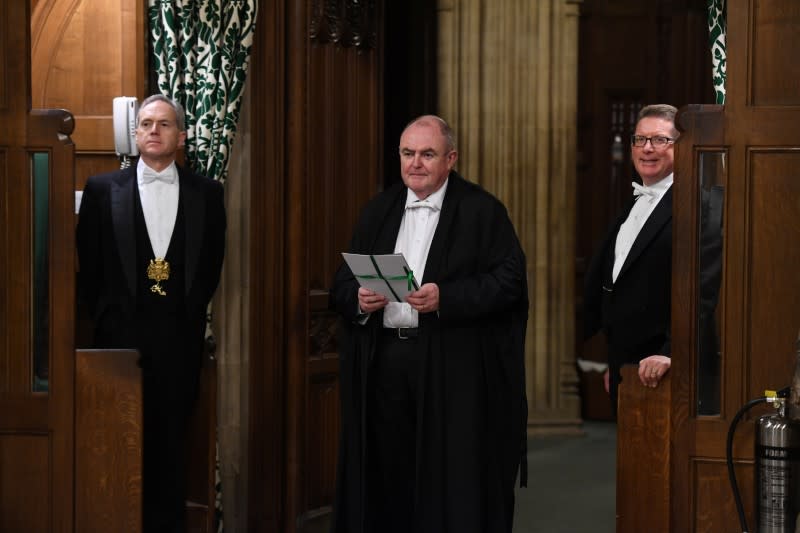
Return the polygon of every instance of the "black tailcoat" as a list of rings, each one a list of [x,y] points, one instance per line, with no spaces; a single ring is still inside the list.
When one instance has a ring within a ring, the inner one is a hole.
[[[642,359],[651,355],[671,356],[671,349],[672,227],[673,187],[669,188],[640,231],[615,282],[611,282],[617,232],[628,216],[633,204],[633,200],[608,231],[600,248],[593,258],[585,279],[584,306],[584,337],[588,338],[603,329],[608,340],[612,400],[615,406],[620,367],[625,364],[637,364]],[[699,356],[700,380],[710,382],[702,386],[700,402],[705,414],[718,410],[719,360],[715,315],[719,294],[722,264],[722,190],[710,192],[702,188],[700,196],[700,234],[698,314]]]
[[[167,296],[160,296],[150,291],[153,281],[147,278],[147,266],[153,257],[139,199],[135,165],[123,170],[90,177],[83,192],[77,230],[80,294],[91,314],[94,325],[94,346],[98,348],[134,348],[139,350],[142,370],[144,407],[144,489],[145,529],[161,531],[162,525],[173,520],[172,515],[181,512],[185,477],[181,461],[185,453],[185,427],[194,404],[203,351],[207,306],[218,284],[224,255],[226,222],[222,187],[220,183],[179,168],[179,196],[178,215],[166,258],[172,265],[171,279],[161,282]]]
[[[406,511],[413,515],[414,533],[510,533],[513,515],[513,487],[524,451],[527,412],[524,363],[524,340],[528,311],[525,257],[504,206],[492,196],[452,171],[421,283],[436,282],[440,292],[440,310],[419,316],[422,369],[418,402],[417,453],[416,481],[415,508]],[[331,294],[331,306],[342,315],[340,349],[342,427],[338,471],[336,504],[333,532],[358,533],[364,531],[364,496],[370,489],[365,481],[369,451],[365,443],[365,394],[377,337],[383,322],[382,311],[373,314],[364,326],[356,322],[358,283],[345,264],[336,274]],[[408,190],[400,183],[374,198],[363,210],[348,251],[355,253],[393,253]]]
[[[104,347],[131,347],[136,345],[132,322],[137,306],[136,288],[143,273],[137,270],[135,212],[138,193],[135,165],[126,169],[89,178],[82,196],[77,233],[77,242],[80,266],[80,289],[94,321],[96,330],[96,344],[102,343]],[[184,217],[185,267],[183,274],[184,286],[177,288],[185,298],[184,315],[190,323],[204,322],[207,305],[218,285],[224,253],[226,223],[222,185],[216,181],[197,175],[179,167],[179,205]],[[193,340],[198,350],[202,349],[202,332],[201,341]]]
[[[609,349],[608,359],[611,381],[611,394],[615,401],[620,367],[625,364],[635,364],[645,357],[656,354],[669,356],[671,352],[670,335],[672,251],[672,186],[665,193],[641,229],[618,275],[616,282],[611,282],[617,233],[634,205],[632,201],[611,227],[604,239],[601,247],[592,260],[585,279],[584,306],[584,332],[586,339],[602,329],[606,333]]]

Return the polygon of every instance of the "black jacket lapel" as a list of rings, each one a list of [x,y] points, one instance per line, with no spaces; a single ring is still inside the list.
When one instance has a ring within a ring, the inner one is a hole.
[[[632,246],[621,269],[617,279],[623,276],[624,272],[633,264],[642,252],[657,235],[662,228],[671,220],[672,214],[672,186],[666,192],[643,226]]]
[[[373,242],[369,243],[369,249],[375,250],[375,253],[382,254],[392,254],[394,250],[404,211],[407,194],[407,187],[398,187],[398,192],[390,197],[390,205],[382,211],[387,213],[385,221],[373,221],[379,229],[374,235]]]
[[[429,250],[425,270],[421,283],[426,283],[440,271],[441,263],[444,256],[444,249],[447,237],[455,220],[459,200],[463,192],[463,179],[454,170],[450,173],[440,216]]]

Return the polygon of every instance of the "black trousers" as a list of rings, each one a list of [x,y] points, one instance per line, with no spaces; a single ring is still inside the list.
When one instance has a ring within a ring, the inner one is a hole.
[[[170,393],[164,394],[159,385],[153,384],[154,379],[145,378],[144,394],[143,461],[143,533],[186,533],[185,505],[187,470],[186,456],[187,446],[188,418],[184,415],[175,413],[170,403]]]
[[[420,371],[420,357],[416,338],[400,339],[394,330],[387,330],[382,333],[370,373],[368,386],[367,435],[368,440],[367,463],[366,530],[371,533],[412,533],[414,529],[415,488],[417,476],[416,465],[418,391]]]
[[[143,515],[144,533],[186,533],[187,458],[189,421],[196,403],[200,356],[191,357],[187,348],[190,343],[180,321],[171,316],[154,313],[156,319],[143,324],[140,345],[143,386]]]

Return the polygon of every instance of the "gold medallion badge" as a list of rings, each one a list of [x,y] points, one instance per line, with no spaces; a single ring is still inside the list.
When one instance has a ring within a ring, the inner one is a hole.
[[[166,296],[166,293],[161,286],[160,282],[169,279],[170,271],[170,264],[162,258],[157,258],[154,260],[150,259],[150,263],[147,269],[147,273],[148,279],[155,281],[155,283],[150,290],[162,296]]]

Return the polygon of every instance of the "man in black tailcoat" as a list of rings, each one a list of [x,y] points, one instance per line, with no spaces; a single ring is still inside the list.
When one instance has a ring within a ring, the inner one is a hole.
[[[380,194],[366,205],[355,229],[349,252],[364,254],[403,253],[420,285],[403,303],[389,302],[385,296],[361,287],[346,264],[337,272],[331,293],[331,306],[342,316],[340,347],[342,426],[333,532],[340,533],[511,533],[517,472],[525,482],[524,449],[527,410],[525,392],[524,341],[528,310],[525,258],[504,205],[487,192],[452,171],[457,158],[453,133],[443,119],[425,115],[411,122],[400,136],[401,182]]]
[[[585,279],[584,306],[584,331],[586,339],[603,329],[608,343],[608,370],[605,376],[605,388],[610,394],[615,412],[621,365],[638,363],[640,379],[645,386],[655,387],[671,366],[670,332],[672,268],[672,192],[674,157],[674,144],[679,135],[675,125],[676,108],[669,105],[650,105],[640,111],[631,144],[632,162],[643,183],[634,183],[632,201],[608,231],[599,250],[593,258]]]
[[[115,172],[90,177],[83,191],[77,231],[81,294],[94,322],[94,346],[98,348],[134,348],[139,350],[142,373],[144,409],[143,448],[143,531],[150,532],[185,532],[187,421],[195,405],[204,344],[207,306],[217,286],[224,255],[226,219],[221,184],[175,165],[176,152],[186,140],[184,113],[179,103],[157,94],[144,100],[137,115],[136,142],[140,155],[137,165]]]

